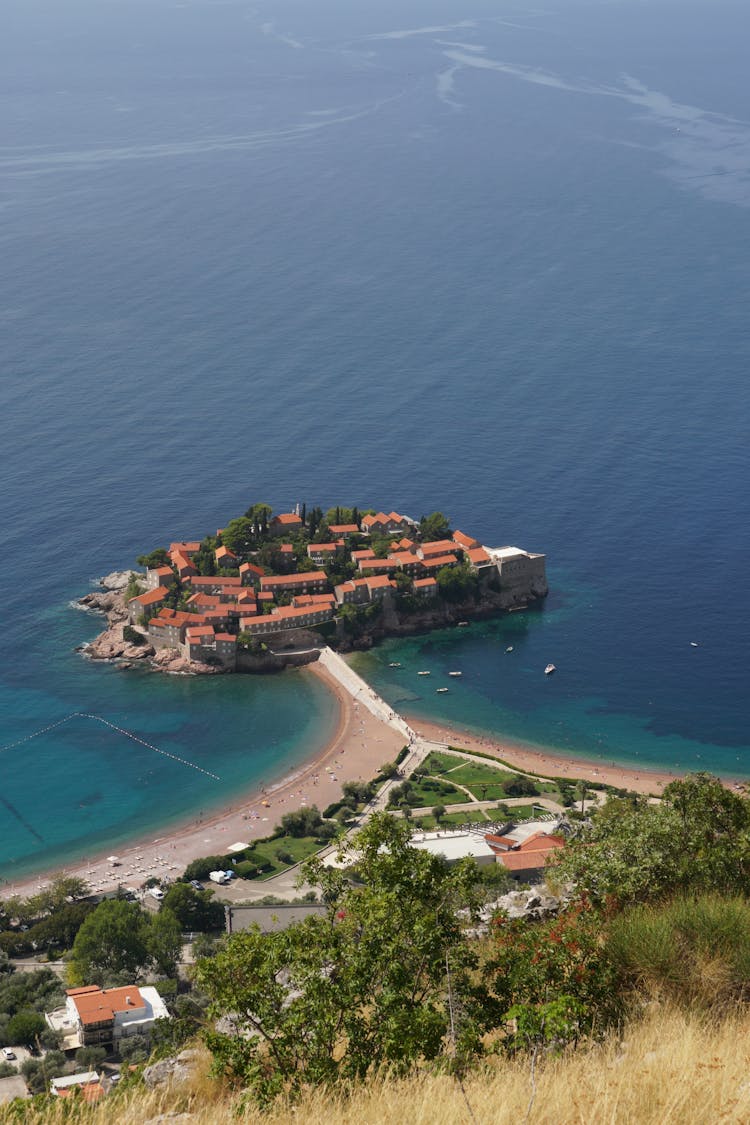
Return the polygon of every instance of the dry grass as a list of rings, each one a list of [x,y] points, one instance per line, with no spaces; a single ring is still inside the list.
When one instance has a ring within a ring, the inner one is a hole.
[[[171,1091],[126,1091],[98,1107],[75,1114],[76,1124],[115,1125],[120,1122],[145,1124],[162,1114],[190,1113],[189,1125],[226,1125],[238,1121],[259,1125],[285,1125],[298,1121],[311,1125],[473,1125],[473,1120],[501,1125],[555,1125],[611,1123],[658,1125],[750,1121],[750,1015],[735,1016],[718,1023],[657,1008],[641,1022],[632,1024],[623,1036],[602,1046],[542,1062],[537,1068],[533,1106],[526,1117],[532,1092],[529,1061],[496,1059],[464,1083],[471,1114],[458,1083],[447,1077],[419,1076],[411,1079],[374,1081],[347,1099],[314,1091],[295,1110],[288,1107],[264,1114],[251,1107],[238,1114],[238,1102],[203,1072],[190,1083]],[[0,1108],[0,1124],[14,1119],[28,1125],[61,1125],[72,1118],[50,1103],[38,1110],[29,1107],[21,1117],[12,1118]]]

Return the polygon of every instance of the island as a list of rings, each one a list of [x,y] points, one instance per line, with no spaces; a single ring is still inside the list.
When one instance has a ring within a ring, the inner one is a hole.
[[[336,506],[327,510],[298,504],[293,511],[274,514],[268,504],[256,504],[212,535],[171,543],[137,559],[143,570],[119,572],[102,580],[103,589],[79,599],[82,607],[107,614],[108,628],[81,650],[92,659],[114,660],[127,667],[145,661],[158,670],[195,673],[266,672],[313,662],[324,645],[339,651],[368,648],[384,638],[431,630],[523,608],[547,595],[545,556],[513,546],[490,547],[452,525],[440,511],[417,520],[399,513]]]

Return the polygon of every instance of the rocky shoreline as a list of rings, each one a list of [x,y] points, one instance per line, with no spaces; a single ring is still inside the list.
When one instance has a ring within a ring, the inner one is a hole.
[[[156,671],[174,674],[220,674],[223,669],[187,660],[174,649],[165,649],[158,651],[148,642],[138,645],[125,640],[123,631],[128,622],[128,614],[125,599],[125,591],[132,574],[137,572],[126,571],[112,573],[98,580],[101,590],[93,591],[77,600],[77,606],[90,612],[103,615],[107,620],[107,628],[91,641],[79,647],[78,651],[89,659],[105,661],[117,664],[120,668],[127,669],[138,665],[147,666]]]

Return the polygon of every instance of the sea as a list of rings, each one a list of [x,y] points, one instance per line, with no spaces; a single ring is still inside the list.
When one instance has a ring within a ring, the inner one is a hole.
[[[261,500],[284,512],[297,503],[395,509],[417,518],[436,509],[485,543],[545,552],[551,593],[544,605],[492,621],[384,644],[353,663],[390,702],[414,715],[606,761],[750,777],[748,678],[750,515],[748,432],[750,421],[750,7],[726,0],[399,0],[67,0],[5,0],[0,53],[0,418],[2,463],[0,577],[0,877],[8,882],[192,822],[293,771],[331,736],[337,709],[321,685],[302,670],[271,677],[172,678],[91,663],[76,651],[102,624],[73,605],[101,576],[174,539],[202,537]]]

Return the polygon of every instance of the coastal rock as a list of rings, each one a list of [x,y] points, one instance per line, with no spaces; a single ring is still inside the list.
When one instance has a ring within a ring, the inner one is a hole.
[[[138,661],[154,655],[155,650],[151,644],[147,642],[141,645],[135,645],[123,639],[123,624],[117,624],[108,629],[83,648],[83,650],[90,659],[107,660],[123,659],[129,661]]]
[[[199,1063],[201,1055],[200,1051],[187,1049],[176,1056],[166,1058],[146,1067],[143,1072],[143,1079],[146,1086],[152,1089],[171,1081],[178,1082],[183,1082],[189,1079],[194,1073]]]
[[[161,649],[155,653],[151,662],[154,669],[160,671],[175,674],[189,674],[193,675],[220,674],[224,669],[220,666],[215,666],[188,660],[176,649]]]
[[[129,570],[127,571],[116,571],[99,579],[99,585],[107,591],[122,591],[126,588],[131,577],[144,578],[143,574],[136,571]]]

